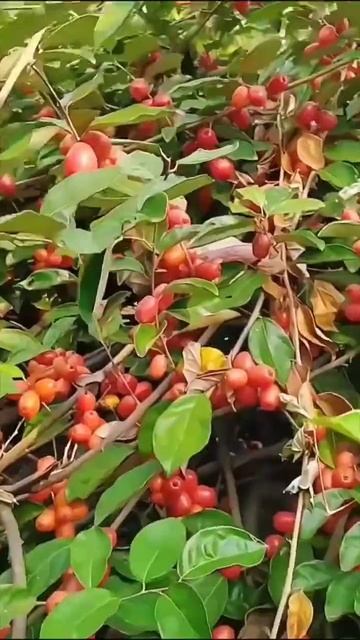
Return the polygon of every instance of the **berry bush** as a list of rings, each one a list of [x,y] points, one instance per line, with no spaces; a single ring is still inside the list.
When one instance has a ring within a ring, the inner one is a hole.
[[[0,638],[191,638],[195,639],[359,637],[360,622],[360,52],[360,2],[157,2],[1,2],[0,13],[0,483]]]

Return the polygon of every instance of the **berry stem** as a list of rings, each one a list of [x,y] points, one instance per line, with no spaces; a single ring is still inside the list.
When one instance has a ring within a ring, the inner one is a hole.
[[[310,379],[312,379],[317,376],[327,372],[344,364],[345,364],[354,357],[360,352],[360,347],[356,347],[351,350],[342,356],[335,360],[318,368],[311,372]]]
[[[230,509],[235,525],[242,529],[243,526],[240,509],[238,494],[234,475],[228,449],[224,441],[223,434],[218,428],[217,432],[218,440],[218,452],[219,460],[223,470],[227,491]]]
[[[333,73],[333,72],[343,68],[349,65],[349,61],[345,62],[342,60],[319,71],[289,83],[287,90],[291,90],[300,86],[304,84],[307,84],[313,80]]]
[[[286,254],[286,246],[284,243],[282,246],[282,256],[284,264],[284,271],[283,278],[285,287],[287,291],[292,326],[291,328],[293,333],[294,341],[296,363],[301,366],[302,362],[300,348],[300,342],[298,326],[297,322],[296,311],[293,292],[291,288],[287,267]]]
[[[11,564],[13,585],[22,588],[26,589],[27,585],[26,573],[23,552],[22,542],[17,521],[12,511],[12,507],[4,502],[1,502],[1,495],[0,498],[0,519],[4,527],[8,543],[10,563]],[[12,639],[26,638],[27,619],[25,615],[14,618],[12,625]]]
[[[37,68],[33,63],[32,68],[34,71],[41,79],[48,89],[54,102],[54,107],[58,113],[60,117],[63,117],[70,129],[73,136],[75,137],[76,141],[81,140],[70,118],[67,110],[63,106],[60,100],[51,84],[48,80],[44,73]]]

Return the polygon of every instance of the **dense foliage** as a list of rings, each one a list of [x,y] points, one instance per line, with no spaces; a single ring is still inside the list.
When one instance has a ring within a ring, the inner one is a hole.
[[[131,637],[191,638],[280,637],[358,637],[360,609],[360,217],[359,52],[360,2],[36,2],[0,3],[0,207],[0,395],[1,401],[0,500],[0,636],[52,638]]]

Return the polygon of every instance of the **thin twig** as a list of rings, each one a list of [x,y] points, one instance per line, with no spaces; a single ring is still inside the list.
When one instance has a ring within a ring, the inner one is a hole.
[[[237,470],[246,465],[258,461],[277,458],[288,440],[284,440],[272,445],[253,450],[246,450],[232,459],[232,469]],[[202,478],[217,472],[219,468],[219,463],[216,461],[211,461],[201,466],[198,470],[198,475]]]
[[[295,358],[298,365],[302,364],[300,349],[300,342],[298,326],[297,321],[296,310],[294,300],[294,296],[289,279],[287,268],[286,253],[286,246],[284,243],[282,246],[282,254],[284,269],[283,277],[286,290],[287,290],[288,300],[290,313],[292,326],[292,329],[294,336]]]
[[[312,81],[320,77],[333,74],[333,72],[341,69],[348,66],[350,63],[349,61],[345,62],[343,60],[332,65],[330,65],[321,70],[303,78],[301,78],[292,82],[288,84],[288,90],[291,90],[300,86],[304,84],[308,84]]]
[[[277,638],[278,633],[289,596],[290,596],[297,555],[297,549],[303,512],[304,504],[304,491],[300,491],[298,499],[293,532],[291,541],[288,567],[280,602],[277,610],[271,631],[270,640],[273,640]],[[302,468],[302,473],[305,471],[308,460],[307,454],[303,457]]]
[[[233,347],[229,355],[232,360],[240,350],[246,340],[251,329],[253,325],[258,317],[262,307],[264,300],[264,294],[265,293],[261,292],[254,308],[246,324],[237,341]]]
[[[218,450],[219,460],[223,470],[228,496],[229,506],[235,525],[242,529],[243,525],[240,510],[239,500],[230,456],[222,433],[220,433],[220,429],[217,430],[218,438]]]
[[[356,347],[337,359],[323,366],[316,369],[310,373],[310,379],[313,379],[315,377],[347,363],[351,359],[360,352],[360,347]]]
[[[33,71],[37,74],[48,89],[54,101],[58,115],[64,119],[68,125],[71,132],[77,141],[81,140],[70,118],[68,113],[62,104],[59,98],[51,84],[48,80],[44,73],[34,64],[32,66]]]
[[[13,583],[16,587],[26,588],[27,584],[25,567],[22,546],[22,540],[20,535],[19,528],[11,507],[7,504],[0,502],[0,518],[4,527],[7,538],[9,550],[9,557],[11,566]],[[26,633],[27,619],[25,615],[14,618],[12,626],[12,638],[17,639],[26,638]]]
[[[142,490],[136,493],[127,503],[123,508],[118,515],[110,525],[114,529],[118,529],[123,522],[127,517],[140,499],[144,492],[144,488]]]
[[[192,32],[190,32],[189,36],[185,43],[188,46],[195,36],[197,36],[202,30],[209,20],[216,12],[220,7],[223,4],[221,0],[215,4],[215,5],[207,14],[204,19],[200,23]]]

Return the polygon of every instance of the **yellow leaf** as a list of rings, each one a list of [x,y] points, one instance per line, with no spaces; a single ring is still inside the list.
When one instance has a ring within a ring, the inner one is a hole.
[[[213,371],[227,368],[227,359],[225,355],[219,350],[215,348],[211,347],[201,347],[201,368],[202,372]]]
[[[290,640],[300,639],[305,637],[313,620],[313,606],[309,598],[305,595],[303,591],[298,591],[290,596],[288,603],[287,630],[287,638]]]
[[[305,132],[298,138],[296,149],[299,159],[308,166],[315,170],[321,170],[325,165],[325,160],[323,152],[323,140],[319,137],[311,133]]]
[[[336,347],[332,341],[316,327],[315,319],[311,310],[306,305],[299,305],[296,311],[297,320],[299,333],[300,333],[301,337],[307,341],[317,345],[331,352],[336,352]]]
[[[311,296],[311,301],[316,322],[317,325],[326,331],[336,331],[338,330],[334,322],[336,316],[341,306],[345,299],[343,295],[330,283],[320,280],[316,280],[315,279]]]

